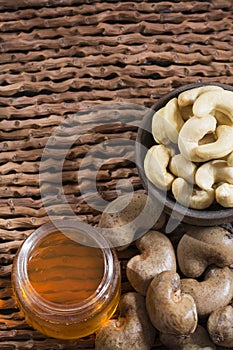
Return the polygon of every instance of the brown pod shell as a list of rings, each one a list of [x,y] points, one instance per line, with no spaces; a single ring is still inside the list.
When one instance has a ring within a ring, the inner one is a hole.
[[[147,310],[152,323],[160,332],[181,335],[188,335],[193,333],[197,326],[197,312],[195,303],[192,297],[188,294],[182,293],[180,287],[180,278],[178,274],[171,271],[164,271],[154,278],[149,287],[147,292],[146,301]]]
[[[183,235],[178,245],[177,252],[177,258],[180,269],[185,276],[193,278],[199,277],[204,272],[208,265],[214,264],[219,267],[229,266],[229,267],[233,266],[233,235],[223,228],[218,226],[210,227],[192,227],[190,226],[187,233]]]
[[[126,271],[128,279],[136,291],[143,295],[146,295],[147,290],[153,278],[161,272],[167,270],[176,271],[176,259],[174,249],[170,240],[164,234],[157,231],[151,230],[136,242],[137,248],[140,250],[141,254],[135,256],[128,261]]]

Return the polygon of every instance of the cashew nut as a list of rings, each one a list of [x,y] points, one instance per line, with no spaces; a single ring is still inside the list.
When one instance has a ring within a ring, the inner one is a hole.
[[[184,206],[199,210],[204,209],[208,207],[213,203],[214,199],[214,191],[213,189],[205,190],[197,189],[191,185],[186,181],[182,178],[178,177],[173,181],[172,186],[172,192],[176,200]]]
[[[194,150],[198,160],[200,161],[207,161],[213,159],[218,159],[227,155],[232,151],[233,147],[233,126],[221,125],[217,127],[216,132],[217,139],[215,142],[198,146],[198,147]],[[201,121],[199,122],[202,122],[202,118]]]
[[[198,186],[204,190],[208,190],[214,187],[213,186],[213,185],[223,181],[229,183],[233,184],[233,167],[231,167],[227,165],[227,161],[221,160],[215,160],[206,163],[200,166],[196,172],[195,181]]]
[[[225,90],[221,87],[216,85],[206,85],[185,91],[166,103],[166,105],[155,113],[152,120],[152,132],[156,141],[159,145],[151,148],[147,153],[144,162],[146,177],[161,190],[172,190],[175,199],[184,206],[199,210],[208,208],[215,200],[224,207],[233,207],[233,201],[233,177],[233,91]],[[193,163],[207,163],[202,166]],[[195,183],[194,187],[189,186]]]
[[[221,87],[212,85],[206,85],[208,86],[204,86],[187,90],[179,94],[178,98],[178,102],[179,106],[187,106],[193,104],[194,102],[200,95],[209,91],[213,91],[214,93],[214,94],[219,90],[223,90]]]
[[[232,184],[224,183],[217,187],[215,191],[215,198],[216,200],[221,206],[226,207],[233,207],[233,186]]]
[[[160,336],[160,340],[163,345],[167,348],[171,350],[216,350],[216,347],[211,340],[207,332],[204,327],[198,325],[196,331],[192,334],[188,336],[181,336],[170,334],[165,334],[161,333]]]
[[[152,323],[161,333],[168,333],[186,335],[193,333],[197,326],[197,314],[195,302],[190,295],[182,293],[180,286],[180,276],[172,271],[164,271],[153,279],[148,289],[146,299],[146,305],[149,316]]]
[[[220,267],[229,266],[230,268],[233,264],[233,238],[228,231],[221,227],[216,226],[214,227],[192,227],[190,226],[187,233],[183,235],[183,236],[179,242],[177,250],[177,256],[180,269],[185,276],[195,278],[200,276],[204,272],[208,265],[213,264]]]
[[[222,90],[218,91],[209,91],[202,94],[194,101],[193,107],[193,111],[194,115],[200,118],[206,117],[207,115],[215,113],[215,111],[219,111],[225,114],[233,121],[233,92],[231,91],[225,90]]]
[[[162,271],[169,270],[176,271],[176,259],[174,249],[172,245],[170,240],[163,234],[157,231],[149,231],[148,233],[138,240],[136,244],[138,249],[140,250],[141,254],[135,256],[128,261],[126,273],[129,281],[136,291],[142,294],[142,295],[146,295],[147,290],[152,279]]]
[[[207,325],[208,331],[211,338],[214,343],[220,346],[225,347],[233,348],[233,327],[232,329],[233,321],[233,306],[229,305],[220,308],[212,312],[208,320]]]
[[[196,304],[198,316],[206,316],[216,309],[223,306],[227,305],[231,300],[233,296],[233,274],[229,267],[220,268],[214,267],[208,271],[205,275],[204,280],[200,282],[195,279],[185,279],[181,280],[181,290],[185,293],[190,294],[193,298]]]
[[[128,350],[132,349],[137,350],[150,350],[154,343],[156,332],[148,317],[145,305],[145,298],[136,293],[128,293],[122,296],[119,307],[120,309],[120,316],[118,320],[111,320],[98,331],[96,335],[95,346],[95,350]]]
[[[185,123],[181,129],[178,140],[178,146],[181,154],[188,160],[196,162],[203,161],[203,158],[201,158],[197,155],[196,150],[198,147],[203,147],[206,145],[199,146],[199,142],[207,133],[211,133],[215,131],[216,125],[216,119],[212,116],[209,115],[202,119],[196,117],[192,117],[188,120]]]
[[[165,107],[162,108],[155,112],[152,119],[152,133],[154,138],[156,142],[162,144],[167,145],[172,142],[177,144],[178,136],[179,132],[184,122],[180,113],[177,101],[177,98],[174,98],[168,102]]]
[[[170,154],[166,147],[163,145],[155,145],[150,148],[147,153],[144,162],[144,167],[147,178],[159,188],[163,190],[167,190],[171,188],[172,182],[174,180],[174,176],[172,174],[168,173],[167,168],[170,158]]]
[[[194,163],[190,161],[185,158],[180,154],[175,154],[171,159],[169,167],[171,172],[178,177],[180,177],[191,183],[194,183],[195,175],[197,167]]]
[[[167,135],[164,125],[164,117],[165,107],[162,108],[155,112],[152,118],[152,134],[154,138],[154,139],[157,143],[166,145],[170,143],[170,140]]]
[[[164,113],[164,125],[166,132],[167,135],[171,142],[177,144],[178,140],[178,136],[181,128],[183,126],[184,122],[180,113],[178,105],[178,101],[177,98],[174,98],[168,102],[164,108],[165,108]]]

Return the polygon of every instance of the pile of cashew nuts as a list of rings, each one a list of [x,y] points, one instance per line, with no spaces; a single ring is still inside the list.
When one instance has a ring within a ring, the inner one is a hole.
[[[184,91],[177,98],[173,98],[153,115],[152,122],[152,133],[156,144],[149,149],[144,160],[144,167],[147,178],[158,188],[164,190],[171,190],[176,201],[187,207],[195,209],[206,209],[215,201],[224,207],[233,207],[233,92],[214,85],[208,85]]]
[[[127,278],[135,292],[129,292],[122,295],[119,307],[119,318],[111,320],[96,333],[96,350],[151,350],[156,342],[165,345],[167,349],[176,350],[216,350],[216,345],[223,347],[233,348],[233,254],[233,236],[228,227],[197,227],[183,224],[172,235],[168,236],[163,233],[166,222],[166,217],[164,213],[149,231],[135,241],[138,252],[127,262],[126,271]],[[115,224],[115,219],[125,223],[128,217],[127,211],[130,206],[131,214],[134,206],[137,210],[141,203],[145,203],[145,195],[141,194],[134,197],[133,205],[129,206],[122,213],[105,215],[113,218],[112,228]],[[125,239],[119,236],[118,250],[125,249]],[[116,231],[113,231],[114,245],[117,239]]]

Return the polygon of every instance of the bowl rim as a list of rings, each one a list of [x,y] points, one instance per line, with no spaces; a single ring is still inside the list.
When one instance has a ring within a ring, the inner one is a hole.
[[[227,222],[233,221],[233,208],[224,208],[219,206],[216,210],[212,209],[208,210],[208,208],[201,210],[188,208],[173,199],[165,192],[159,189],[147,178],[144,170],[145,146],[142,142],[143,137],[146,132],[147,134],[149,129],[151,134],[151,121],[149,127],[150,128],[145,128],[151,120],[155,112],[161,108],[172,98],[176,97],[184,91],[203,86],[213,85],[215,86],[219,86],[227,90],[233,91],[233,86],[226,84],[215,82],[198,82],[194,83],[188,84],[175,88],[165,95],[164,95],[156,101],[145,115],[138,129],[136,140],[135,153],[136,151],[136,163],[139,175],[144,188],[148,191],[149,190],[152,196],[156,198],[160,203],[164,203],[164,211],[175,219],[187,223],[210,226]],[[155,140],[153,144],[156,144]]]

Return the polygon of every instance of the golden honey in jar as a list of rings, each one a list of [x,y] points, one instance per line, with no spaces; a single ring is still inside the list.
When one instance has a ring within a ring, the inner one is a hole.
[[[63,339],[75,339],[86,336],[94,332],[104,324],[114,313],[118,304],[120,295],[120,267],[116,255],[100,232],[88,225],[77,220],[58,221],[44,225],[38,229],[28,237],[19,250],[14,261],[12,275],[13,290],[16,300],[28,323],[40,332],[53,337]]]

